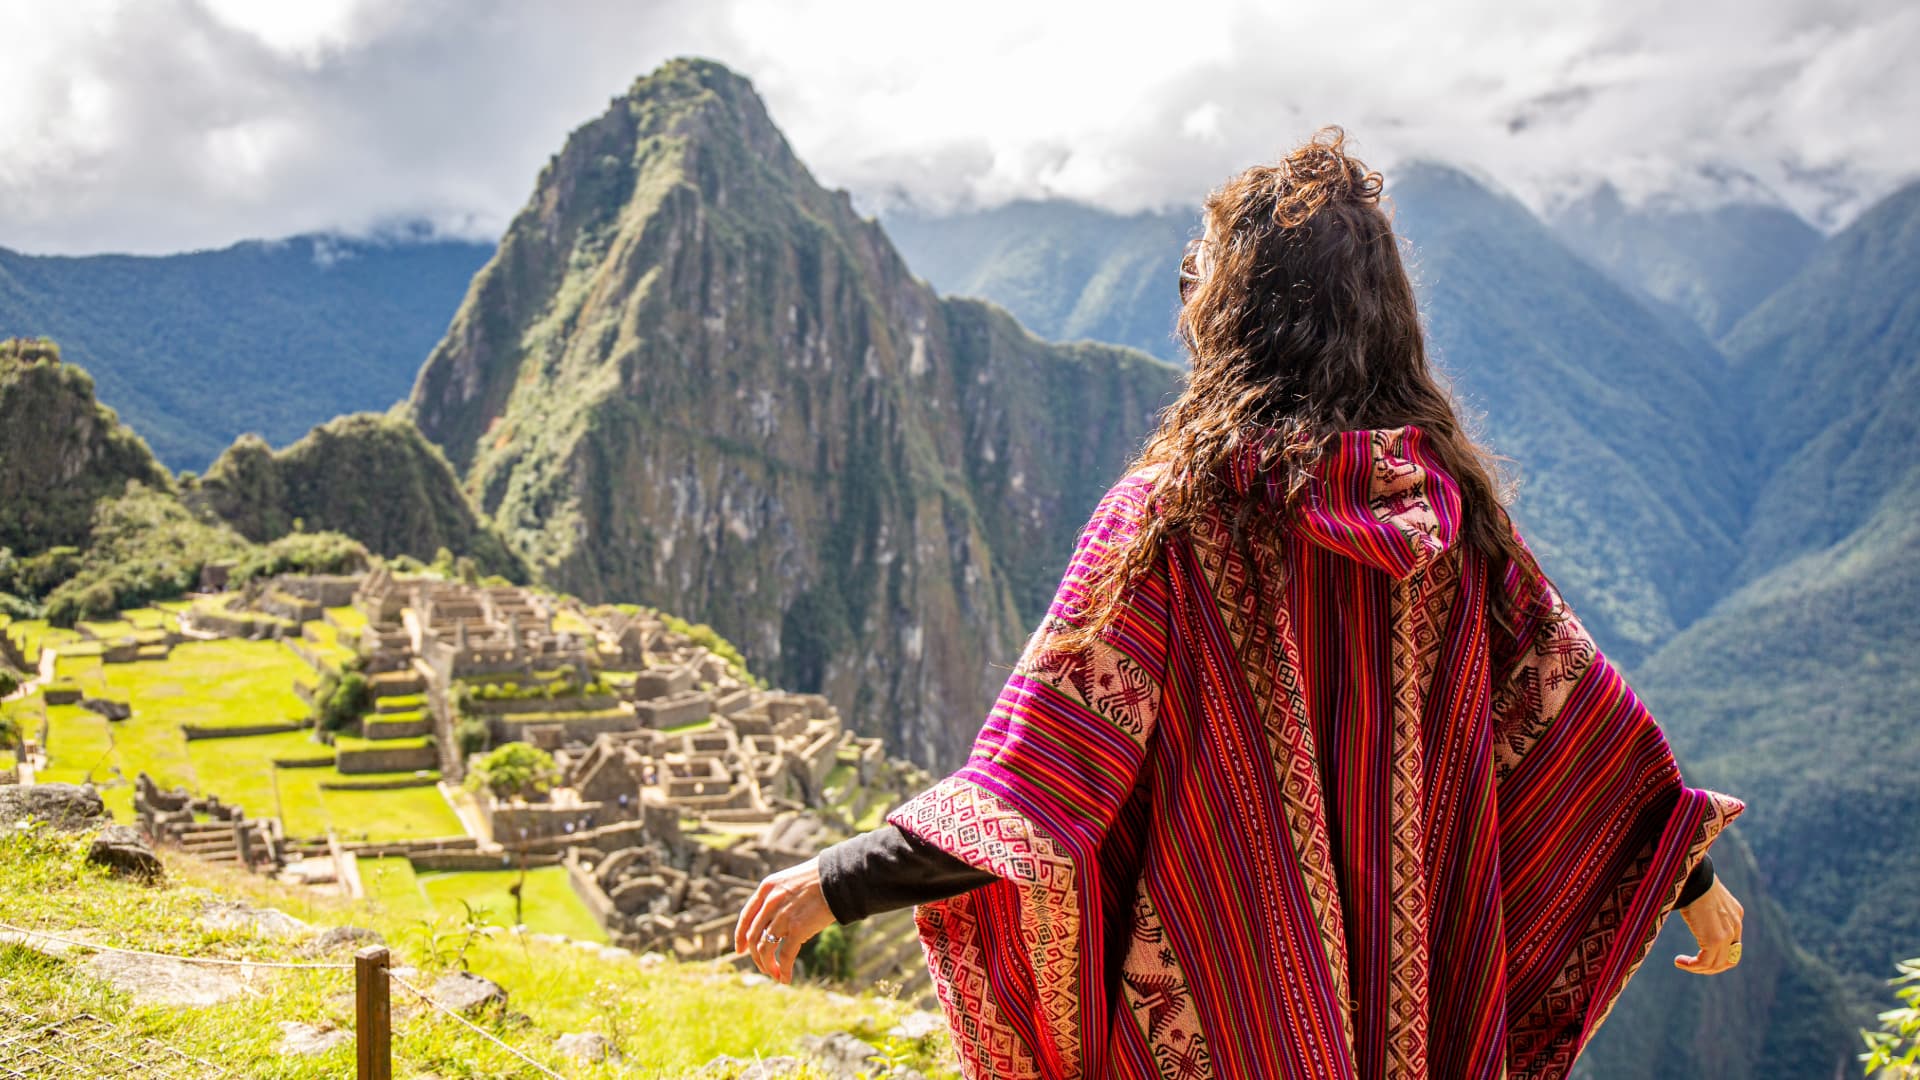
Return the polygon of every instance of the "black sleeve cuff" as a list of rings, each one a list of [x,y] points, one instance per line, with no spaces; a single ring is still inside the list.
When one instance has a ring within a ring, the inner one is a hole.
[[[1677,909],[1686,907],[1703,896],[1712,886],[1715,880],[1714,867],[1710,856],[1703,854],[1701,860],[1692,871],[1684,884],[1676,905]]]
[[[846,924],[888,911],[946,899],[996,880],[995,874],[974,867],[943,850],[889,824],[828,847],[819,854],[820,883],[827,905],[837,921]]]

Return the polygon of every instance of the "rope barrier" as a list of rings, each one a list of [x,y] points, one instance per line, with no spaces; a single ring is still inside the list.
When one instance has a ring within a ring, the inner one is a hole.
[[[101,951],[207,965],[268,969],[353,971],[353,964],[331,963],[305,963],[244,960],[179,955],[126,948],[70,939],[42,931],[32,930],[0,922],[0,929],[62,943],[69,946]]]
[[[567,1079],[456,1012],[405,980],[393,974],[389,968],[388,975],[390,982],[400,985],[422,1000],[538,1071],[554,1080]]]
[[[354,971],[354,964],[280,962],[189,956],[113,946],[78,940],[0,922],[0,930],[61,943],[72,947],[195,964],[266,969]],[[483,1028],[470,1021],[409,982],[392,973],[391,969],[384,969],[390,982],[402,986],[424,1002],[553,1080],[567,1079]]]

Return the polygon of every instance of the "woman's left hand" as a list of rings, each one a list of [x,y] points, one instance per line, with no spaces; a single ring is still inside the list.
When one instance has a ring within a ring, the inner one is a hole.
[[[771,875],[762,881],[742,911],[734,934],[736,952],[751,954],[761,972],[784,984],[790,984],[796,959],[802,946],[835,920],[821,889],[817,857]]]

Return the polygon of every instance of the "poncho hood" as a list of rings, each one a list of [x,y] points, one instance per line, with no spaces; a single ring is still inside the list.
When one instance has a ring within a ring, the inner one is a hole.
[[[1443,467],[1426,435],[1416,426],[1389,429],[1364,429],[1342,432],[1327,441],[1314,465],[1292,524],[1296,536],[1402,579],[1452,547],[1458,541],[1462,506],[1458,485]],[[1272,448],[1282,434],[1275,428],[1249,440],[1234,458],[1229,482],[1237,492],[1259,494],[1279,504],[1284,503],[1286,477]]]

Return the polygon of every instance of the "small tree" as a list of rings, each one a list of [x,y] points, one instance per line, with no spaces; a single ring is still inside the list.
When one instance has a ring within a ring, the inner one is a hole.
[[[468,786],[476,790],[486,789],[499,799],[530,799],[551,789],[559,774],[552,757],[545,751],[524,742],[510,742],[495,748],[478,762],[468,779]]]
[[[374,696],[371,684],[363,674],[357,671],[349,671],[329,683],[325,677],[316,693],[322,727],[328,731],[339,731],[359,721],[374,706]]]
[[[1862,1032],[1868,1049],[1860,1058],[1865,1064],[1865,1075],[1890,1080],[1917,1080],[1920,1076],[1920,958],[1897,963],[1898,976],[1889,981],[1902,1005],[1879,1014],[1880,1030]]]

